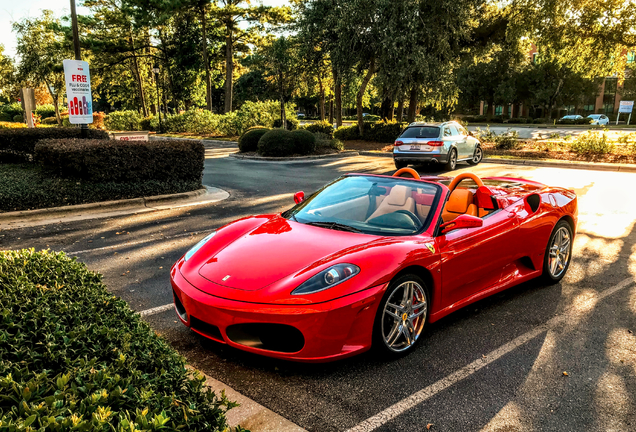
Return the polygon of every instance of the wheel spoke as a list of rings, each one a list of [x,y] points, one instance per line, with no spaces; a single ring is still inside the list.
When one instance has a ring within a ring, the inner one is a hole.
[[[399,335],[401,331],[401,326],[399,321],[396,321],[393,326],[389,334],[385,339],[388,345],[392,346]]]
[[[410,331],[408,329],[406,325],[404,326],[402,326],[402,333],[404,336],[406,340],[407,345],[411,345],[412,342],[411,341]]]
[[[396,320],[400,321],[402,319],[401,316],[391,311],[387,310],[384,312]]]
[[[412,319],[416,318],[420,316],[426,312],[426,307],[423,307],[420,311],[416,312],[415,312],[408,318]]]
[[[395,309],[395,310],[399,312],[403,312],[404,311],[404,307],[400,305],[396,305],[389,303],[387,303],[387,307],[390,307]]]
[[[551,266],[551,271],[552,275],[556,275],[556,269],[558,261],[558,258],[554,257],[556,258],[552,259],[550,264]]]

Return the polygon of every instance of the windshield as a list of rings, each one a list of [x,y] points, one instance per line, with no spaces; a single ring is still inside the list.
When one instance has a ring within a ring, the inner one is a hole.
[[[592,118],[596,119],[600,118],[600,115],[589,115],[588,118]]]
[[[433,215],[441,188],[434,184],[399,178],[390,178],[359,176],[347,176],[334,181],[293,208],[283,214],[283,216],[301,223],[332,229],[378,235],[408,235],[417,233],[427,228]]]
[[[417,127],[410,127],[405,130],[399,138],[438,138],[440,134],[439,127],[431,126],[419,126]]]

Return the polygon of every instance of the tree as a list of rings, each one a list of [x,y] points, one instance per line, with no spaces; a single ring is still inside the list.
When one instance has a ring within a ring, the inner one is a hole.
[[[288,22],[291,18],[289,7],[272,7],[260,5],[252,6],[248,0],[218,0],[213,4],[211,15],[223,27],[225,35],[225,112],[232,111],[233,96],[234,56],[236,51],[249,52],[249,44],[255,44],[259,42],[261,32],[272,25],[277,25]]]
[[[297,47],[292,38],[281,36],[259,50],[257,57],[265,78],[277,91],[280,102],[280,110],[282,129],[287,127],[285,108],[285,104],[289,99],[296,86],[298,71],[299,71],[297,51]]]
[[[27,19],[14,23],[13,27],[18,36],[17,52],[21,59],[18,68],[19,77],[26,80],[30,80],[39,85],[44,84],[48,90],[53,100],[57,121],[61,126],[61,121],[59,109],[60,95],[65,94],[65,83],[62,63],[64,59],[73,58],[72,46],[59,29],[61,25],[60,21],[54,18],[52,10],[44,10],[41,18]]]
[[[5,103],[10,101],[10,94],[11,94],[14,81],[15,73],[15,67],[13,63],[12,59],[4,54],[4,45],[0,44],[0,100],[4,99]]]

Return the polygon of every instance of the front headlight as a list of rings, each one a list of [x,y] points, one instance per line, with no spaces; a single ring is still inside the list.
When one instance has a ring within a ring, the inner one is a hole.
[[[293,295],[307,294],[321,291],[325,289],[330,288],[351,278],[360,272],[360,268],[352,264],[348,264],[338,264],[322,271],[309,279],[292,291]]]
[[[216,231],[213,231],[213,232],[200,241],[194,246],[185,254],[184,259],[185,261],[189,260],[192,256],[216,234]]]

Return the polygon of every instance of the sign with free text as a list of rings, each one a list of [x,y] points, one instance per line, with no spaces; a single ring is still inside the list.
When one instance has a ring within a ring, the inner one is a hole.
[[[633,109],[634,103],[634,101],[620,101],[619,111],[617,112],[622,113],[631,113]]]
[[[92,97],[90,79],[89,66],[87,62],[78,60],[64,60],[63,65],[64,69],[67,95],[69,116],[69,120],[71,124],[88,124],[93,122],[92,109]]]

